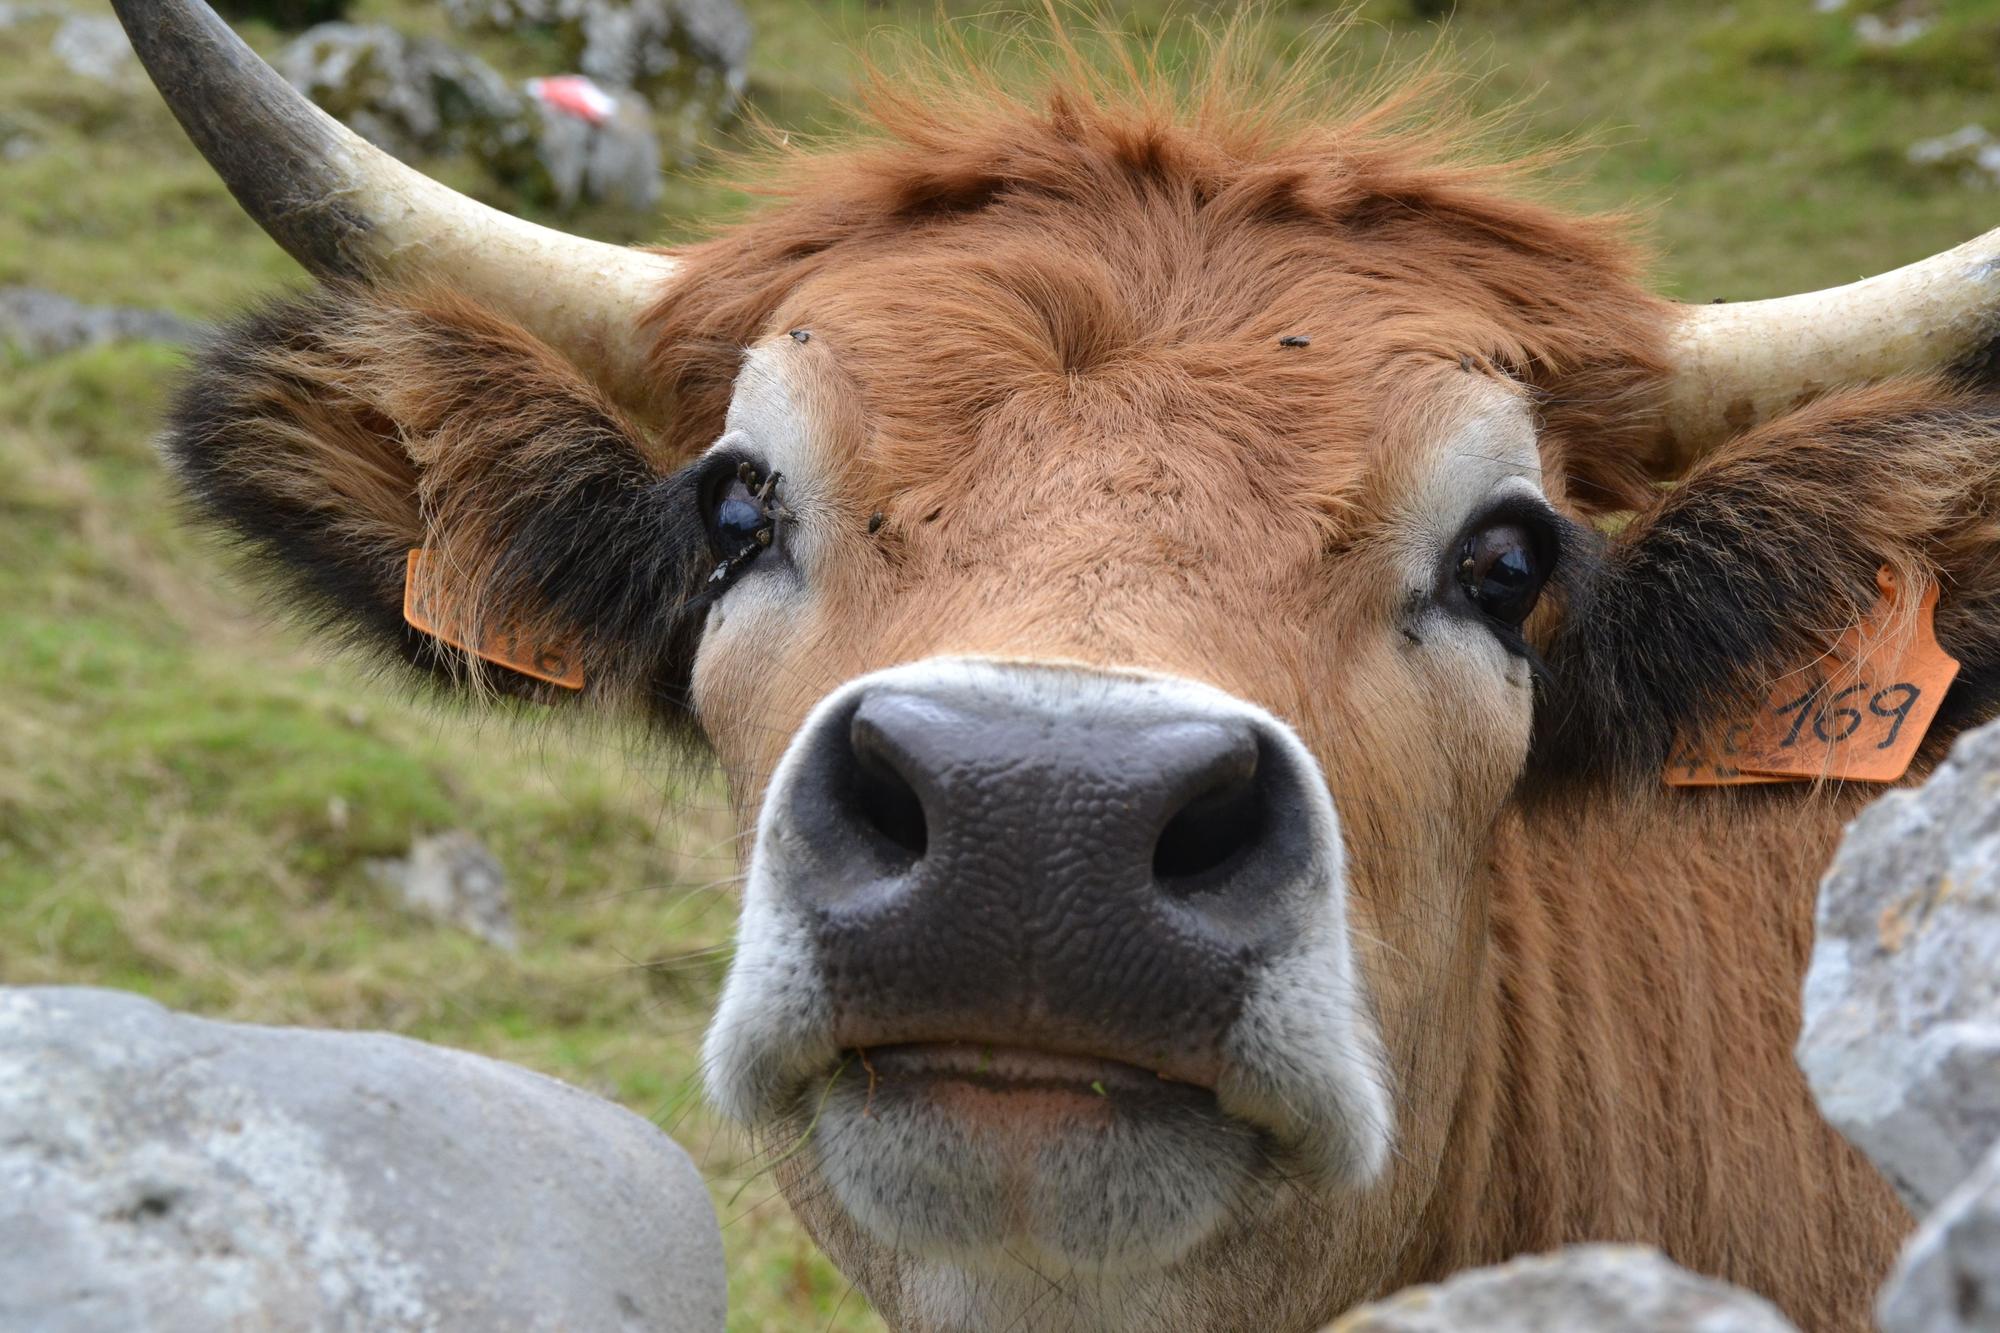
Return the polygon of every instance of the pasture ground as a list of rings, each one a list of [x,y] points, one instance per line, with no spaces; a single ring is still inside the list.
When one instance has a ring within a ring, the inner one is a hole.
[[[740,1139],[703,1110],[694,1084],[700,1031],[726,964],[734,904],[728,815],[713,782],[624,735],[579,736],[531,715],[473,716],[320,650],[258,605],[226,553],[180,527],[149,441],[180,362],[176,350],[134,343],[35,360],[0,352],[0,981],[123,986],[207,1015],[252,1021],[388,1029],[525,1063],[616,1098],[669,1127],[706,1167],[727,1230],[733,1330],[864,1329],[880,1325],[795,1226]],[[2000,0],[1852,1],[1833,13],[1808,0],[1660,3],[1464,0],[1451,24],[1478,104],[1522,103],[1527,144],[1586,133],[1596,145],[1562,170],[1566,196],[1590,206],[1635,206],[1653,217],[1663,285],[1682,296],[1746,298],[1845,280],[1931,252],[2000,222],[2000,192],[1907,166],[1907,145],[1979,121],[2000,132]],[[73,77],[46,54],[53,21],[0,29],[0,143],[22,146],[0,158],[0,283],[41,285],[85,301],[155,306],[212,318],[303,279],[242,217],[144,84],[112,89]],[[835,125],[857,62],[842,52],[885,28],[931,29],[944,13],[970,17],[977,46],[1012,5],[746,0],[758,30],[751,103],[794,133]],[[398,912],[367,873],[369,859],[402,853],[415,833],[468,827],[495,849],[515,886],[524,947],[512,957]],[[662,218],[591,212],[566,224],[614,240],[678,237],[743,200],[720,185],[673,184]],[[1358,57],[1422,48],[1436,31],[1402,0],[1364,5],[1347,44]],[[1869,10],[1936,20],[1908,45],[1872,50],[1855,37],[1855,16]],[[441,31],[440,7],[416,0],[358,0],[357,16]],[[1326,16],[1321,5],[1291,2],[1271,9],[1270,58]],[[544,72],[533,49],[486,41],[481,51],[514,75]],[[522,207],[458,163],[425,166],[504,207]],[[1152,1],[1120,9],[1133,31],[1155,29],[1163,10]]]

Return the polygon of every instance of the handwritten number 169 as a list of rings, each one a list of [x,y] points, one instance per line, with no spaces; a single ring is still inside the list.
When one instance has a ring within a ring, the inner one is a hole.
[[[1869,688],[1865,683],[1845,687],[1830,697],[1823,696],[1823,686],[1816,685],[1798,698],[1775,708],[1778,714],[1796,713],[1794,720],[1779,748],[1793,747],[1809,719],[1816,737],[1827,745],[1845,741],[1859,729],[1865,719],[1860,709],[1853,705],[1842,705],[1840,701]],[[1893,745],[1911,710],[1922,694],[1920,688],[1905,681],[1877,689],[1865,702],[1868,713],[1881,719],[1892,719],[1887,736],[1874,748],[1887,749]],[[1893,696],[1901,696],[1891,707],[1886,702]]]

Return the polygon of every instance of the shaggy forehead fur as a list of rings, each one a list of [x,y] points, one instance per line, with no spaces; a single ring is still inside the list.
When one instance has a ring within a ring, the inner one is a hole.
[[[1546,459],[1587,505],[1622,506],[1634,497],[1657,434],[1656,385],[1667,305],[1643,291],[1624,220],[1558,214],[1522,196],[1526,167],[1477,160],[1475,126],[1437,114],[1438,80],[1414,76],[1340,111],[1296,84],[1255,77],[1224,38],[1208,52],[1206,83],[1178,96],[1175,77],[1125,64],[1105,74],[1061,37],[1035,79],[973,74],[974,61],[945,61],[924,77],[876,75],[861,99],[866,128],[844,146],[770,150],[760,187],[770,202],[719,238],[684,251],[685,277],[651,314],[675,457],[714,438],[746,345],[796,324],[830,327],[870,432],[866,457],[918,505],[964,495],[970,450],[994,415],[1086,383],[1258,450],[1279,449],[1293,484],[1334,517],[1350,502],[1373,425],[1418,365],[1465,358],[1511,375],[1539,395]],[[1310,349],[1278,345],[1294,333],[1312,337]]]

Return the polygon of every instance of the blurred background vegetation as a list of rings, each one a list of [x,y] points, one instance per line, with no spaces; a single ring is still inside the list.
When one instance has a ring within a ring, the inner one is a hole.
[[[150,442],[183,354],[146,340],[35,354],[0,339],[0,981],[124,986],[212,1017],[387,1029],[515,1060],[611,1096],[674,1131],[712,1180],[732,1263],[732,1330],[879,1326],[791,1221],[742,1141],[702,1109],[694,1079],[701,1028],[725,967],[735,899],[730,821],[715,787],[624,736],[577,736],[527,716],[476,717],[320,651],[258,603],[224,551],[181,527]],[[1650,219],[1663,289],[1688,298],[1746,298],[1840,282],[1939,250],[2000,222],[2000,180],[1968,151],[1944,165],[1912,160],[1911,146],[1975,125],[2000,132],[2000,0],[1738,0],[1734,3],[1542,0],[1364,3],[1344,43],[1360,58],[1418,53],[1447,32],[1479,105],[1517,105],[1527,143],[1584,137],[1591,146],[1562,169],[1562,193],[1581,206],[1635,207]],[[0,288],[28,284],[73,298],[213,319],[305,278],[241,215],[143,82],[93,82],[47,55],[59,15],[0,17]],[[794,133],[840,125],[842,94],[881,29],[923,32],[944,21],[1004,26],[1009,2],[744,0],[756,32],[746,99],[753,112]],[[402,912],[368,870],[420,834],[468,829],[492,848],[512,884],[522,946],[512,954]],[[744,198],[710,179],[675,179],[657,216],[597,205],[558,224],[619,241],[682,239],[744,207]],[[420,0],[354,0],[351,17],[446,36],[438,6]],[[531,43],[454,35],[511,78],[551,72]],[[1291,2],[1268,10],[1271,60],[1329,17],[1330,6]],[[462,160],[419,165],[498,206],[537,213]],[[1158,31],[1169,7],[1146,2],[1114,11],[1138,35]],[[268,53],[286,36],[252,21],[244,32]],[[52,0],[79,13],[103,14],[90,0]]]

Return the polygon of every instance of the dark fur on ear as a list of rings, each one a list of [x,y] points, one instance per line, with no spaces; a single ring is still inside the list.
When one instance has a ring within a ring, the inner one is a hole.
[[[420,545],[447,575],[453,595],[478,623],[516,622],[546,642],[576,646],[591,696],[635,699],[670,722],[682,719],[704,576],[712,564],[690,473],[663,474],[647,457],[643,437],[559,356],[518,327],[454,295],[329,288],[277,304],[227,327],[201,354],[172,414],[166,447],[200,513],[240,538],[297,595],[293,604],[318,627],[391,649],[421,666],[541,698],[567,694],[500,669],[477,670],[460,654],[405,626],[401,613],[406,552]]]
[[[1724,447],[1632,521],[1607,547],[1600,567],[1572,584],[1571,599],[1544,653],[1549,675],[1526,789],[1555,790],[1609,773],[1657,784],[1675,733],[1694,733],[1748,696],[1760,698],[1777,676],[1815,658],[1876,602],[1875,570],[1886,563],[1904,577],[1936,578],[1942,591],[1936,622],[1941,644],[1964,665],[1925,747],[1934,756],[1958,730],[1991,716],[2000,700],[2000,397],[1922,378],[1830,395]]]

